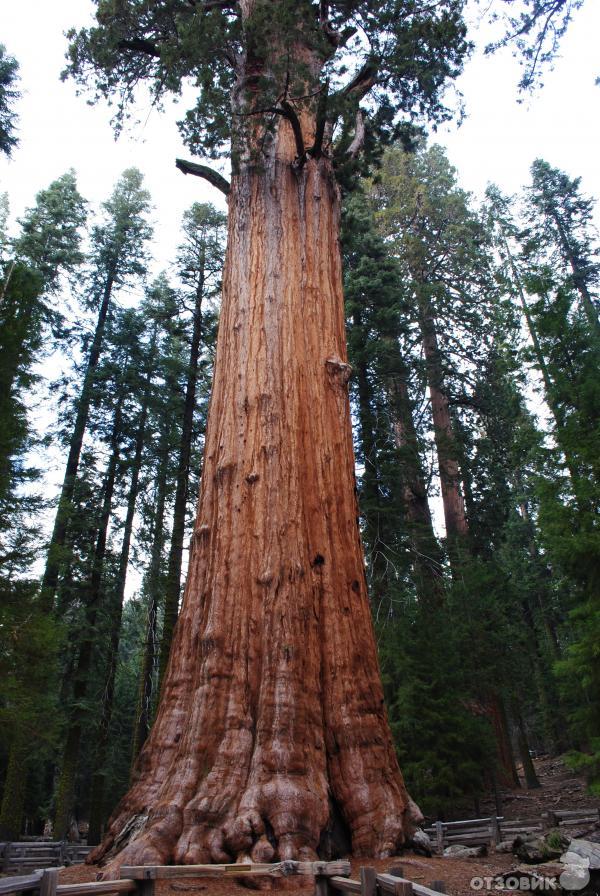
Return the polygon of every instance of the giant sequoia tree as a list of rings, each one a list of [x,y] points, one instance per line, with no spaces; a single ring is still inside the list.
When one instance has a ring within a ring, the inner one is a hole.
[[[219,336],[201,490],[184,600],[163,685],[156,723],[138,759],[133,786],[113,815],[105,841],[92,856],[130,863],[224,861],[249,855],[255,860],[310,858],[345,834],[356,854],[389,855],[408,837],[420,814],[407,795],[395,755],[383,703],[357,518],[338,234],[339,198],[336,171],[348,176],[363,146],[375,150],[377,135],[389,134],[414,115],[447,116],[441,92],[448,78],[457,75],[467,48],[461,0],[336,2],[241,0],[126,0],[120,4],[99,0],[96,27],[71,35],[71,73],[82,83],[94,82],[100,94],[118,98],[121,116],[143,79],[157,97],[193,80],[199,99],[182,124],[191,148],[212,156],[231,150],[232,182],[195,163],[181,163],[183,169],[207,178],[229,195],[229,232]]]

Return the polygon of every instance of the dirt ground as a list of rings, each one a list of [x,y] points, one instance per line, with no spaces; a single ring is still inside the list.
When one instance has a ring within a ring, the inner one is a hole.
[[[584,777],[568,769],[561,757],[541,757],[533,761],[541,785],[540,789],[527,791],[523,785],[521,789],[501,790],[502,815],[509,820],[516,819],[538,817],[542,812],[562,810],[595,809],[599,807],[599,800],[586,793],[586,785]],[[480,808],[482,817],[494,814],[495,804],[491,796],[480,801]],[[517,764],[517,770],[523,783],[524,779],[521,767]]]
[[[424,857],[407,852],[394,859],[378,860],[352,860],[352,877],[358,879],[360,865],[371,865],[379,872],[386,872],[393,867],[402,869],[402,877],[429,887],[434,881],[444,881],[446,893],[452,896],[471,896],[478,891],[470,885],[473,878],[493,877],[501,872],[515,869],[519,863],[512,854],[490,854],[482,858]],[[541,786],[539,790],[528,791],[524,789],[502,791],[503,815],[510,819],[539,817],[543,811],[569,810],[598,808],[598,800],[586,794],[584,779],[568,770],[560,758],[543,757],[534,761]],[[177,881],[169,880],[158,882],[156,896],[249,896],[249,888],[233,879],[186,879]],[[79,865],[61,871],[60,882],[71,883],[95,880],[98,869],[88,865]],[[481,815],[492,814],[495,810],[493,800],[481,800]],[[275,880],[271,885],[271,892],[289,892],[289,888]],[[293,891],[306,894],[315,892],[312,880],[305,888],[295,887]]]

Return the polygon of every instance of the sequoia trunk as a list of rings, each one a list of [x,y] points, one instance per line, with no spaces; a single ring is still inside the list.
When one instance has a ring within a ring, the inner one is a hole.
[[[451,560],[455,565],[458,546],[468,537],[468,527],[463,496],[460,489],[460,473],[458,464],[456,440],[452,422],[443,369],[442,359],[437,337],[436,324],[431,308],[419,289],[418,294],[420,327],[431,401],[432,414],[447,538]]]
[[[330,161],[322,157],[294,167],[295,148],[290,124],[282,119],[271,156],[261,167],[246,164],[232,180],[222,311],[199,506],[192,542],[186,587],[154,727],[140,755],[133,786],[114,813],[105,842],[92,854],[92,861],[120,851],[118,864],[223,862],[250,856],[254,861],[315,857],[335,819],[344,819],[355,854],[391,855],[404,840],[420,814],[408,797],[397,762],[385,711],[367,593],[355,490],[338,232],[339,198]]]
[[[393,338],[387,340],[388,354],[391,361],[386,383],[391,409],[394,438],[399,454],[399,461],[402,473],[403,497],[408,533],[413,554],[413,573],[418,595],[423,604],[432,610],[444,604],[443,555],[434,531],[423,467],[420,454],[418,436],[414,420],[414,409],[408,386],[408,372],[397,341]]]

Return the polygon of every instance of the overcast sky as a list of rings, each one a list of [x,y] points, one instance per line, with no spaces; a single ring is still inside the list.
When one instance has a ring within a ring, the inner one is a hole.
[[[0,40],[21,64],[20,143],[12,161],[0,160],[0,189],[9,193],[13,218],[33,202],[34,194],[71,166],[76,169],[82,194],[96,204],[106,198],[124,167],[136,165],[143,171],[156,208],[157,235],[154,250],[162,266],[172,258],[182,211],[197,199],[222,204],[220,193],[198,179],[180,174],[173,165],[176,155],[190,156],[180,142],[175,122],[183,111],[169,106],[164,114],[150,108],[141,110],[142,127],[115,142],[110,125],[110,112],[104,103],[92,107],[75,94],[74,84],[59,81],[66,45],[64,33],[68,27],[84,25],[91,20],[93,5],[89,0],[32,0],[22,3],[0,3]],[[485,59],[479,52],[467,66],[459,85],[465,97],[467,118],[462,127],[450,126],[433,138],[447,146],[451,161],[458,167],[461,184],[479,195],[491,179],[506,191],[516,191],[527,179],[530,164],[537,155],[581,178],[586,192],[600,197],[600,88],[593,83],[600,72],[600,56],[597,49],[600,32],[600,1],[586,0],[583,9],[576,14],[553,72],[546,74],[544,89],[521,105],[517,101],[518,66],[508,51]]]
[[[105,104],[90,106],[83,97],[77,97],[73,83],[60,81],[66,47],[65,30],[90,23],[94,6],[89,0],[32,0],[14,4],[0,0],[0,40],[21,65],[20,142],[12,160],[0,159],[0,190],[9,192],[12,221],[34,202],[35,193],[72,166],[77,172],[80,191],[96,208],[110,193],[122,170],[134,164],[142,170],[154,202],[156,270],[168,265],[174,255],[182,213],[194,201],[211,201],[223,207],[223,196],[204,182],[176,171],[174,161],[177,156],[190,157],[181,143],[175,123],[185,110],[169,105],[163,114],[150,108],[138,110],[143,126],[115,141],[110,124],[111,113]],[[432,138],[446,145],[450,159],[457,168],[461,185],[481,197],[487,183],[494,180],[505,192],[514,192],[527,182],[530,164],[538,156],[582,179],[585,192],[600,198],[600,89],[594,82],[600,71],[600,56],[597,49],[600,32],[600,0],[587,0],[569,29],[553,72],[545,74],[545,88],[519,105],[516,87],[520,71],[509,50],[490,58],[476,53],[458,84],[465,98],[467,117],[462,127],[448,126]],[[47,469],[46,480],[57,490],[63,474],[63,459],[59,452]],[[437,527],[441,530],[441,512],[434,501]]]

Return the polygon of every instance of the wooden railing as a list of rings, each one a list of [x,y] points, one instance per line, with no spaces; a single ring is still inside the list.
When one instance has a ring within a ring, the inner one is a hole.
[[[424,829],[434,843],[437,854],[442,854],[445,847],[455,844],[468,846],[489,845],[494,846],[501,841],[513,839],[517,836],[545,831],[557,827],[563,828],[576,827],[597,822],[600,818],[600,809],[547,812],[535,818],[523,819],[508,819],[498,816],[450,822],[438,822]]]
[[[417,896],[438,896],[446,891],[443,882],[435,881],[428,887],[414,883],[402,877],[400,868],[389,869],[394,873],[378,874],[373,867],[361,867],[359,881],[349,878],[351,867],[348,861],[328,862],[304,862],[288,861],[271,864],[192,865],[182,866],[122,866],[120,880],[65,884],[59,884],[59,868],[47,869],[28,876],[0,878],[0,896],[15,893],[34,893],[40,896],[103,896],[103,894],[136,892],[141,896],[154,896],[156,882],[160,880],[183,878],[234,878],[253,876],[280,878],[300,875],[315,880],[316,896],[333,896],[338,892],[371,896]]]
[[[66,866],[83,862],[92,847],[63,841],[29,841],[25,842],[12,842],[0,843],[0,867],[4,873],[14,872],[18,873],[58,866]]]

